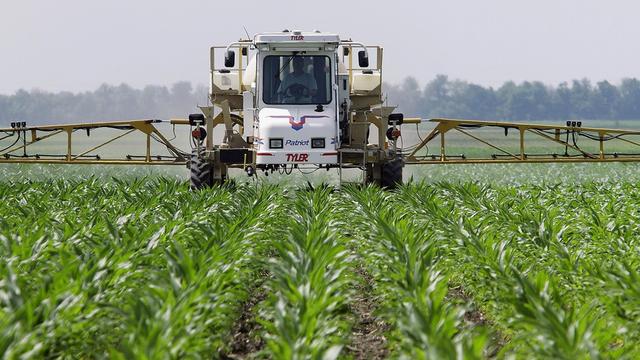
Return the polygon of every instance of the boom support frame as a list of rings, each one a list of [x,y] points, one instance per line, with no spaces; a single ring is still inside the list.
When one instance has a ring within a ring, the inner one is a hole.
[[[407,153],[403,153],[404,161],[406,165],[437,164],[537,163],[618,162],[640,162],[640,131],[632,130],[511,122],[435,118],[428,121],[436,124],[431,132]],[[189,125],[188,119],[173,119],[169,121],[150,119],[137,120],[98,122],[71,124],[0,128],[0,133],[6,134],[1,139],[6,139],[19,134],[21,142],[0,150],[0,163],[79,164],[89,165],[96,164],[119,165],[184,165],[188,163],[189,154],[177,148],[155,125],[169,122],[172,126]],[[457,133],[499,153],[486,156],[470,157],[463,155],[451,155],[447,134]],[[144,154],[115,157],[102,157],[95,152],[124,137],[135,138],[140,142],[144,141],[146,145]],[[89,132],[101,128],[117,129],[121,132],[79,152],[73,152],[73,134],[82,130]],[[473,133],[474,128],[501,128],[507,134],[510,129],[515,131],[520,146],[517,152],[506,148],[503,144],[485,139]],[[65,152],[55,155],[31,154],[27,151],[31,145],[44,142],[58,134],[66,134]],[[574,154],[538,153],[529,149],[524,135],[533,135],[544,144],[562,146],[566,149],[571,149]],[[209,115],[211,128],[223,125],[242,126],[242,118],[234,114],[230,118],[231,124],[225,124],[224,111],[216,116]],[[617,139],[636,151],[629,153],[606,153],[606,141]],[[598,151],[593,153],[584,150],[573,142],[568,141],[570,135],[598,144]],[[167,148],[169,155],[153,154],[151,146],[152,139]],[[439,153],[423,154],[422,150],[433,144],[440,149]],[[404,118],[404,124],[419,124],[423,120],[416,118]],[[365,161],[375,161],[376,156]],[[635,140],[628,139],[637,136]]]
[[[571,122],[568,126],[556,125],[457,119],[440,118],[428,119],[436,124],[432,131],[405,156],[405,164],[471,164],[494,163],[565,163],[588,162],[640,162],[640,141],[631,140],[624,137],[640,136],[640,131],[631,130],[585,127],[578,126],[576,122]],[[463,155],[450,155],[446,134],[457,132],[472,140],[476,141],[491,149],[496,150],[501,153],[470,158]],[[519,152],[510,151],[501,144],[484,139],[471,133],[472,128],[503,128],[506,136],[511,128],[518,133],[519,147]],[[527,151],[527,143],[524,136],[528,134],[533,134],[548,145],[560,145],[577,153],[579,155],[561,154],[538,153],[534,151]],[[605,148],[605,142],[616,139],[631,145],[638,152],[626,153],[606,153]],[[570,135],[574,140],[576,136],[598,144],[598,152],[590,153],[584,150],[575,143],[568,140]],[[418,154],[426,147],[437,142],[440,153],[422,155]],[[405,119],[404,124],[419,124],[421,119]]]
[[[98,122],[71,124],[34,126],[24,127],[0,128],[0,132],[6,133],[5,139],[10,137],[17,136],[17,140],[13,145],[0,150],[0,163],[28,163],[51,164],[83,164],[134,165],[185,165],[189,156],[174,146],[157,128],[155,124],[162,123],[162,120],[148,119],[138,120]],[[122,158],[104,158],[97,154],[90,154],[130,134],[145,142],[145,153],[141,155],[127,155]],[[85,130],[88,136],[92,130],[108,128],[122,131],[120,133],[110,137],[89,148],[77,153],[73,153],[73,134],[78,131]],[[67,152],[53,155],[33,154],[26,152],[31,145],[42,143],[56,135],[66,133],[65,147]],[[152,154],[151,145],[151,139],[159,142],[167,148],[169,155]],[[174,124],[182,124],[183,120],[176,120]],[[17,144],[19,139],[22,139],[22,144]],[[26,140],[29,133],[30,139]]]

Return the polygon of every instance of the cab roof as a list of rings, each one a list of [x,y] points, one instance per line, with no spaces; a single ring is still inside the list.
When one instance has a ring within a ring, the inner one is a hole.
[[[254,40],[254,44],[269,44],[273,43],[294,44],[314,43],[315,44],[319,43],[332,44],[339,44],[340,40],[339,35],[335,34],[319,32],[320,31],[307,32],[296,30],[291,31],[287,30],[281,32],[263,33],[255,35]]]

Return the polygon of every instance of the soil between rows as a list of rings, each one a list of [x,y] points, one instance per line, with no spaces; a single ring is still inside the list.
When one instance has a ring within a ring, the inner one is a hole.
[[[385,334],[390,328],[388,324],[377,316],[375,314],[378,305],[373,296],[373,287],[374,279],[361,267],[357,267],[356,272],[362,280],[356,283],[356,293],[350,305],[350,309],[355,318],[355,324],[352,329],[351,342],[347,347],[347,351],[355,359],[386,359],[389,353],[387,346],[387,339]]]
[[[506,344],[508,340],[504,335],[494,329],[492,321],[485,316],[487,315],[479,309],[475,305],[471,296],[465,290],[462,286],[458,285],[456,286],[450,286],[448,291],[447,298],[451,301],[457,300],[463,302],[468,305],[471,304],[471,308],[467,311],[465,311],[464,318],[466,325],[470,327],[483,326],[490,328],[492,332],[489,339],[488,348],[485,355],[489,358],[495,358],[500,351]]]
[[[228,354],[222,354],[221,359],[243,359],[264,349],[265,343],[260,333],[261,329],[260,325],[256,320],[256,306],[266,299],[267,295],[266,290],[262,283],[253,289],[247,301],[242,305],[242,309],[240,317],[234,326],[232,332],[230,351]]]
[[[391,326],[375,314],[378,305],[373,294],[374,280],[368,272],[362,267],[358,266],[355,271],[359,278],[355,285],[355,293],[349,307],[354,319],[350,342],[346,347],[346,353],[354,359],[386,359],[390,355],[385,334]],[[256,318],[256,307],[268,296],[265,288],[262,283],[252,290],[248,299],[242,306],[241,315],[233,327],[229,352],[221,354],[221,359],[244,359],[255,355],[264,349],[265,343],[261,335],[261,327]],[[470,327],[481,326],[491,327],[492,323],[481,310],[473,305],[464,315],[465,325]],[[466,304],[473,303],[472,297],[466,292],[462,286],[451,286],[447,296],[450,301],[460,301]],[[494,358],[507,341],[500,333],[494,333],[491,337],[487,357]],[[265,273],[264,278],[269,277]]]

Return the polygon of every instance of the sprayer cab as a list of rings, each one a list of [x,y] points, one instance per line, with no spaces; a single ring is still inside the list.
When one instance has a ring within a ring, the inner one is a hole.
[[[262,33],[248,39],[230,44],[224,48],[224,67],[216,66],[216,46],[211,51],[211,102],[223,111],[214,117],[214,107],[210,107],[210,117],[216,125],[225,124],[225,135],[221,145],[207,144],[206,153],[220,153],[209,157],[213,159],[232,159],[224,166],[233,167],[241,160],[245,168],[249,166],[254,170],[269,170],[296,167],[354,167],[366,169],[394,158],[385,136],[388,126],[386,119],[391,111],[382,105],[382,48],[341,39],[336,33],[285,31],[275,33]],[[377,134],[372,134],[373,141],[369,143],[370,125],[377,127]],[[234,157],[224,156],[235,148]],[[220,55],[217,62],[222,63]]]
[[[263,34],[255,36],[255,44],[258,50],[258,68],[259,84],[256,98],[258,106],[256,133],[256,164],[337,164],[338,130],[337,88],[335,88],[337,71],[337,61],[336,50],[340,41],[338,35],[318,33],[306,33],[294,31],[271,34]]]

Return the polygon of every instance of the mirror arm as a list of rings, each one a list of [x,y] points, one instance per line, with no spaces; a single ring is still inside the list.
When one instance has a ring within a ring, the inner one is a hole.
[[[368,56],[368,50],[365,44],[364,44],[360,42],[345,41],[341,41],[341,44],[348,44],[358,46],[362,48]]]
[[[232,47],[242,45],[253,45],[253,42],[243,41],[236,41],[238,42],[233,42],[229,44],[226,48],[226,52],[230,51]]]

